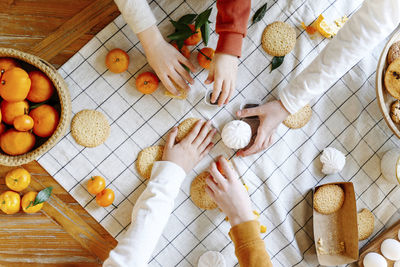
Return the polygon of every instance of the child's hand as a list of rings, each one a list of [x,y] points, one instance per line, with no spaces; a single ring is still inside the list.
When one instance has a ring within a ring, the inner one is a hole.
[[[189,173],[205,155],[209,153],[214,144],[211,143],[212,139],[216,132],[216,131],[211,125],[211,121],[204,122],[200,119],[195,126],[189,134],[179,143],[175,144],[175,139],[177,135],[178,131],[177,127],[174,127],[169,134],[167,140],[164,150],[162,160],[166,161],[170,161],[178,165],[184,169],[186,173]]]
[[[215,103],[218,98],[218,105],[220,106],[228,103],[233,93],[234,93],[237,73],[238,60],[236,56],[230,55],[228,54],[216,53],[211,63],[209,72],[208,77],[205,82],[207,84],[214,82],[213,91],[211,99],[211,103]]]
[[[193,73],[195,69],[191,62],[170,44],[164,40],[157,27],[153,25],[137,35],[140,40],[145,52],[148,62],[168,91],[176,95],[179,94],[172,82],[173,79],[180,87],[189,91],[189,87],[186,82],[186,81],[193,85],[194,80],[181,64],[186,65]]]
[[[289,112],[285,108],[279,99],[274,101],[268,102],[258,107],[246,109],[241,110],[237,111],[237,117],[242,118],[254,116],[258,116],[260,120],[260,124],[258,128],[257,135],[254,142],[252,146],[244,150],[241,150],[236,154],[243,157],[260,152],[270,146],[273,140],[273,135],[279,125],[283,121],[289,116]]]
[[[247,221],[254,220],[254,215],[252,211],[250,199],[244,186],[239,179],[238,175],[228,164],[227,160],[220,155],[218,161],[225,175],[225,178],[218,169],[214,161],[211,165],[209,171],[212,177],[206,179],[207,186],[205,191],[212,197],[219,207],[227,216],[232,227],[233,226]]]

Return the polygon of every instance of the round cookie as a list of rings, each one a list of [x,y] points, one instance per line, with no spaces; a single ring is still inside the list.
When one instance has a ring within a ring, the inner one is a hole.
[[[400,41],[392,44],[388,52],[388,58],[387,56],[388,64],[390,64],[395,60],[400,57]]]
[[[176,139],[178,143],[179,142],[186,137],[187,134],[192,130],[196,123],[199,119],[197,118],[190,118],[186,119],[178,125],[178,131]]]
[[[390,115],[394,123],[400,124],[400,101],[394,101],[391,105]]]
[[[162,159],[163,151],[164,147],[162,146],[151,146],[153,147],[148,147],[142,150],[138,155],[138,157],[136,161],[136,167],[138,172],[143,178],[148,179],[150,178],[152,169],[154,162],[159,161]]]
[[[269,54],[273,56],[284,56],[290,52],[294,48],[296,41],[296,33],[293,27],[287,23],[279,21],[277,21],[268,25],[265,29],[262,36],[262,46],[265,51]]]
[[[108,137],[110,133],[110,126],[108,122],[106,117],[100,112],[95,110],[82,110],[76,114],[73,118],[71,122],[71,134],[72,136],[78,144],[87,147],[95,147],[105,142]]]
[[[217,205],[212,198],[208,194],[205,190],[206,186],[207,186],[205,180],[210,174],[207,172],[203,172],[200,174],[192,181],[190,191],[190,195],[192,200],[196,206],[202,209],[213,209],[217,208]]]
[[[363,240],[367,239],[373,232],[374,228],[374,215],[368,210],[367,209],[363,209],[362,211],[357,214],[358,226],[358,237],[360,241]]]
[[[306,125],[310,120],[312,116],[312,111],[311,106],[308,104],[301,109],[297,112],[297,113],[289,115],[283,122],[283,124],[289,128],[293,129],[297,129],[302,127]]]
[[[339,210],[342,206],[344,202],[344,192],[341,187],[337,185],[330,184],[328,185],[324,185],[318,188],[314,194],[313,200],[314,208],[319,213],[327,215],[334,213]]]
[[[397,99],[400,99],[400,58],[394,60],[388,67],[385,74],[384,81],[385,86],[390,95]]]

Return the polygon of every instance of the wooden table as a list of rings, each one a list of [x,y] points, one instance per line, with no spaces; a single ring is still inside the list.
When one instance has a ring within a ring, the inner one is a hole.
[[[40,190],[48,186],[53,186],[53,196],[44,206],[41,212],[31,215],[20,213],[13,215],[0,214],[0,266],[99,266],[108,256],[109,251],[117,244],[116,240],[72,198],[35,160],[24,166],[33,176],[29,190]],[[82,0],[78,1],[62,0],[0,0],[0,46],[14,48],[37,55],[47,60],[57,67],[61,66],[99,31],[119,15],[118,9],[112,0]],[[12,168],[0,165],[0,192],[7,190],[3,178],[6,172]]]

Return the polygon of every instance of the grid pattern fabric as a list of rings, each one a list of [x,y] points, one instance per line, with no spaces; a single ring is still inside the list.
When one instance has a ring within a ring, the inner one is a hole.
[[[129,226],[131,210],[146,184],[136,171],[134,164],[139,151],[147,146],[163,143],[170,128],[188,117],[197,117],[212,120],[219,131],[225,123],[233,119],[241,103],[246,99],[260,99],[267,101],[275,98],[280,90],[307,66],[330,40],[319,38],[311,39],[299,25],[303,21],[309,23],[321,13],[332,20],[355,12],[363,1],[329,0],[314,1],[306,0],[268,0],[268,9],[264,18],[256,24],[249,23],[238,72],[236,93],[229,104],[222,108],[215,108],[204,105],[204,92],[212,87],[203,84],[208,72],[197,66],[198,71],[194,73],[195,83],[185,101],[173,100],[163,95],[163,88],[150,95],[142,95],[134,88],[135,78],[142,72],[150,70],[140,43],[121,16],[102,30],[58,70],[69,85],[72,98],[72,114],[84,109],[95,109],[105,113],[111,125],[111,135],[105,143],[95,148],[85,148],[76,144],[69,131],[54,148],[39,158],[39,163],[97,220],[118,240]],[[234,159],[240,173],[248,186],[254,209],[260,212],[260,223],[267,226],[267,233],[262,235],[274,266],[318,266],[313,241],[311,187],[331,181],[350,181],[354,183],[358,208],[368,208],[376,215],[375,237],[394,212],[400,207],[400,196],[398,187],[385,183],[380,171],[380,159],[386,150],[399,145],[399,141],[386,126],[375,99],[375,70],[380,52],[386,40],[382,40],[381,44],[336,82],[327,92],[312,103],[313,115],[311,120],[303,129],[291,130],[282,125],[278,128],[273,145],[264,152],[245,158]],[[224,254],[228,267],[237,265],[233,244],[228,235],[230,227],[223,214],[217,210],[205,211],[199,209],[192,202],[189,195],[191,180],[207,167],[211,160],[221,154],[231,158],[235,151],[226,148],[218,136],[218,141],[212,151],[187,177],[176,200],[174,211],[153,255],[149,266],[197,266],[198,257],[207,250],[219,251]],[[263,29],[270,23],[277,20],[285,21],[296,27],[297,41],[294,50],[286,56],[282,66],[270,73],[272,57],[263,52],[260,42]],[[199,13],[213,5],[213,10],[210,21],[216,22],[215,0],[153,0],[150,5],[158,21],[158,26],[165,37],[173,31],[170,19],[176,20],[186,13]],[[100,175],[106,178],[108,186],[116,192],[114,205],[104,208],[98,207],[93,196],[86,191],[86,181],[92,175]],[[326,177],[321,173],[320,153],[326,146],[332,146],[345,153],[347,160],[344,170],[338,175]],[[127,51],[131,61],[127,72],[112,75],[104,64],[107,51],[117,47]],[[263,4],[266,0],[253,0],[250,17]],[[218,35],[213,30],[208,46],[216,48]],[[196,64],[195,51],[190,60]],[[202,48],[202,44],[191,49]]]

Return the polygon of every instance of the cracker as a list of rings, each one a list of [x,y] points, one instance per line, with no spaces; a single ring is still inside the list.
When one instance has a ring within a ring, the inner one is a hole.
[[[95,147],[100,145],[105,142],[108,137],[110,133],[110,126],[108,122],[106,117],[101,112],[94,110],[82,110],[76,114],[73,118],[71,122],[71,134],[75,141],[80,145],[87,147]]]
[[[328,185],[324,185],[318,188],[314,194],[313,201],[314,209],[318,212],[322,214],[328,215],[337,212],[342,206],[344,202],[345,195],[343,189],[337,185],[330,184]]]
[[[197,118],[188,118],[181,122],[178,126],[178,131],[176,139],[178,143],[179,142],[186,137],[187,134],[190,133],[193,128],[198,120],[200,120]]]
[[[400,100],[400,58],[399,58],[395,60],[388,66],[388,67],[385,74],[384,81],[385,86],[390,95],[391,95],[395,98]]]
[[[391,104],[390,115],[394,123],[400,124],[400,102],[398,99]]]
[[[169,97],[177,99],[182,100],[186,99],[188,94],[188,90],[186,90],[182,88],[177,84],[173,81],[172,82],[173,84],[178,91],[180,95],[175,95],[170,92],[166,89],[164,93],[164,95]]]
[[[388,52],[388,58],[387,56],[388,64],[390,64],[395,60],[398,58],[400,58],[400,41],[392,44]]]
[[[290,52],[294,48],[296,41],[296,33],[293,27],[287,23],[279,21],[277,21],[268,25],[264,30],[262,37],[262,46],[265,51],[269,54],[273,56],[284,56]]]
[[[283,124],[289,128],[293,129],[297,129],[302,127],[306,125],[310,120],[312,116],[312,111],[311,106],[308,104],[301,109],[297,112],[297,113],[289,115],[283,122]]]
[[[205,190],[206,186],[207,186],[205,180],[210,174],[207,172],[203,172],[200,174],[192,181],[190,189],[190,195],[192,200],[196,206],[202,209],[213,209],[217,208],[217,205],[212,198]]]
[[[370,236],[371,236],[374,230],[374,215],[369,210],[365,209],[362,210],[362,211],[357,214],[358,226],[358,237],[360,241],[366,239]]]
[[[160,161],[162,158],[164,147],[162,146],[152,146],[146,148],[139,152],[138,157],[136,161],[136,167],[138,172],[142,177],[146,179],[150,179],[153,165],[156,161]]]

